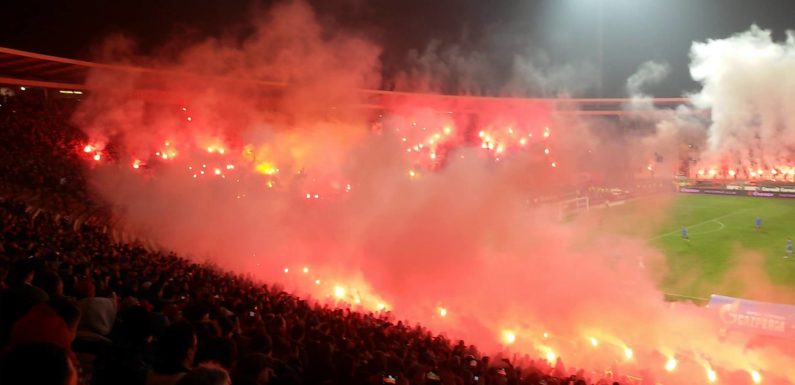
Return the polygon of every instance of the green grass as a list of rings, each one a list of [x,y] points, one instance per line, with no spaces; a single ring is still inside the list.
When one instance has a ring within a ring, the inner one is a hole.
[[[795,256],[784,260],[786,240],[789,236],[795,240],[795,200],[760,198],[678,194],[672,197],[653,197],[630,202],[604,211],[602,222],[611,230],[635,237],[642,237],[665,256],[665,261],[652,266],[660,288],[665,292],[689,297],[706,298],[712,293],[765,300],[795,300]],[[754,221],[757,215],[763,219],[762,231],[755,230]],[[681,239],[682,225],[689,229],[690,241]]]

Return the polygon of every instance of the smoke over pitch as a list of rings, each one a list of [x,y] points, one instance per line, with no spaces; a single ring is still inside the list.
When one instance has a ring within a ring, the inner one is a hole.
[[[108,73],[96,73],[90,81],[100,89],[92,93],[75,117],[94,141],[96,149],[117,161],[97,163],[91,174],[97,190],[115,210],[126,229],[197,260],[208,260],[323,300],[344,301],[365,311],[392,310],[394,314],[492,349],[507,342],[500,337],[512,332],[516,339],[508,349],[537,356],[561,355],[567,363],[588,368],[617,367],[617,372],[662,375],[666,356],[689,357],[674,379],[683,384],[709,366],[737,369],[749,365],[758,370],[776,372],[783,360],[764,350],[744,351],[742,343],[722,343],[714,335],[715,326],[696,309],[682,304],[671,310],[637,263],[639,257],[652,264],[660,257],[643,242],[597,231],[598,224],[583,222],[560,224],[554,210],[532,207],[532,198],[576,186],[584,154],[594,154],[588,163],[611,165],[610,143],[591,135],[587,124],[554,119],[542,104],[523,120],[500,111],[481,110],[477,119],[403,104],[390,113],[358,108],[369,100],[356,90],[379,85],[378,47],[364,39],[326,29],[305,4],[294,2],[276,7],[250,25],[255,32],[245,39],[211,40],[185,50],[176,62],[160,65],[200,75],[163,77],[153,102],[144,102],[136,92],[144,77],[117,78]],[[292,86],[264,89],[249,82],[232,79],[263,79]],[[597,350],[591,346],[591,339],[602,341]],[[662,213],[649,209],[650,218]]]

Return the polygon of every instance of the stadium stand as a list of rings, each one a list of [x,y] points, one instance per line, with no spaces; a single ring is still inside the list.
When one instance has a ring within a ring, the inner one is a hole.
[[[100,222],[75,226],[76,212],[85,213],[93,205],[82,176],[81,165],[73,150],[83,138],[81,132],[67,122],[74,100],[45,99],[40,91],[30,90],[0,100],[0,179],[2,195],[0,202],[0,343],[3,353],[0,363],[0,384],[229,384],[355,384],[448,384],[452,385],[613,383],[610,377],[590,378],[582,371],[566,370],[560,359],[553,367],[543,359],[520,358],[520,362],[483,356],[476,347],[433,334],[422,327],[391,319],[387,314],[366,313],[317,304],[282,291],[278,287],[251,280],[210,266],[196,264],[173,254],[152,252],[133,244],[115,243]]]

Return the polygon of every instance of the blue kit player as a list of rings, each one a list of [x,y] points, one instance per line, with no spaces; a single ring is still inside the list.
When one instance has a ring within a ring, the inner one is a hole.
[[[755,219],[755,227],[757,231],[761,230],[762,222],[762,221],[761,217],[757,216]]]
[[[789,258],[793,253],[793,243],[792,239],[788,238],[786,242],[786,256],[785,254],[784,258]]]
[[[689,241],[689,237],[687,228],[685,227],[683,227],[681,233],[682,239],[687,240]]]

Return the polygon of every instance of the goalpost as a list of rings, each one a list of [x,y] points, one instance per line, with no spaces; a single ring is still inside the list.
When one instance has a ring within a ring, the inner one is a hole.
[[[573,216],[585,211],[590,211],[590,199],[586,196],[578,197],[561,201],[554,203],[558,210],[559,219],[563,220],[571,216]]]

